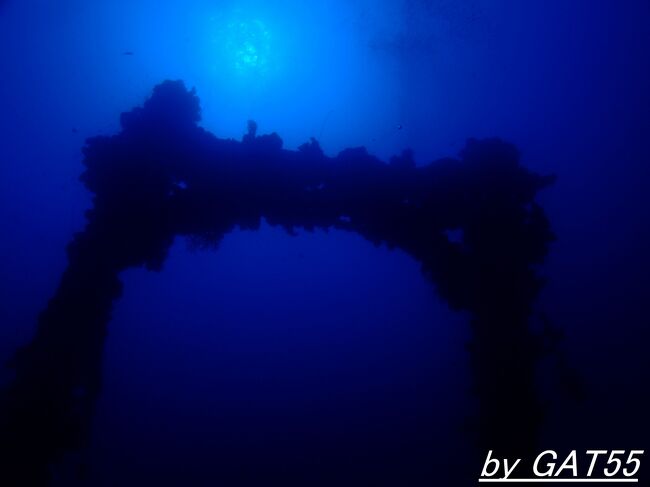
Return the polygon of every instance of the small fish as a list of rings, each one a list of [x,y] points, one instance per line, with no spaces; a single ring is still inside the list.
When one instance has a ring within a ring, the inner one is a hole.
[[[125,56],[133,56],[134,54],[134,52],[132,51],[126,51],[122,53]]]
[[[402,130],[403,126],[402,124],[398,124],[397,126],[397,130]]]

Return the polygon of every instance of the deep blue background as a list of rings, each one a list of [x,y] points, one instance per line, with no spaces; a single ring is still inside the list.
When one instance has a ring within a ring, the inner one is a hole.
[[[315,135],[330,156],[347,146],[363,145],[383,159],[412,146],[418,164],[457,153],[467,136],[499,136],[519,145],[526,166],[560,176],[557,184],[541,196],[559,238],[542,270],[549,280],[538,305],[566,332],[562,353],[585,383],[588,397],[580,404],[565,398],[559,384],[543,379],[544,399],[550,408],[542,440],[549,446],[640,449],[647,438],[648,326],[650,215],[647,193],[650,157],[650,4],[647,0],[351,1],[84,1],[6,0],[0,3],[0,272],[0,359],[4,360],[33,334],[37,314],[51,295],[66,264],[65,245],[80,227],[91,199],[78,182],[84,138],[118,131],[119,113],[141,103],[155,84],[167,78],[182,79],[197,89],[203,105],[203,126],[221,137],[240,137],[249,118],[257,120],[261,132],[277,131],[291,149]],[[91,485],[124,485],[124,478],[165,480],[178,485],[204,485],[186,479],[224,479],[242,470],[264,476],[296,464],[311,465],[315,472],[339,464],[360,475],[373,467],[367,458],[381,459],[386,470],[405,468],[434,475],[471,449],[462,431],[473,406],[465,344],[470,332],[466,317],[450,312],[407,255],[374,246],[353,234],[314,232],[292,237],[265,225],[260,232],[233,232],[216,252],[189,252],[184,241],[177,241],[161,274],[136,269],[125,274],[125,296],[117,305],[105,353],[104,390],[97,409],[94,441],[89,453]]]

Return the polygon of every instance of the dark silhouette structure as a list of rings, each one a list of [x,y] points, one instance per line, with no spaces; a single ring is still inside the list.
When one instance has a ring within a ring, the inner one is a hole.
[[[177,80],[159,84],[144,105],[121,115],[122,132],[113,136],[87,139],[82,181],[94,195],[93,208],[87,212],[87,225],[68,246],[69,265],[53,298],[39,317],[38,330],[32,342],[17,353],[12,363],[16,378],[0,398],[0,485],[46,485],[49,465],[69,449],[82,448],[87,440],[93,404],[100,390],[102,347],[113,304],[122,292],[119,272],[137,265],[159,271],[175,236],[189,236],[196,244],[215,248],[224,235],[237,227],[258,229],[262,218],[291,232],[297,228],[332,228],[356,232],[372,242],[402,249],[421,263],[423,272],[453,309],[470,312],[473,334],[470,345],[476,395],[479,405],[475,431],[481,457],[488,447],[500,455],[521,457],[533,449],[542,414],[532,381],[540,344],[528,327],[531,308],[542,283],[534,267],[544,259],[553,236],[543,211],[535,202],[536,193],[553,182],[554,177],[536,175],[520,165],[517,148],[498,139],[469,140],[457,159],[443,159],[417,168],[409,151],[385,163],[368,154],[363,147],[344,150],[334,158],[326,157],[314,138],[296,151],[284,150],[278,134],[258,135],[253,121],[242,141],[219,139],[198,126],[200,110],[198,97]],[[450,229],[462,238],[448,238]]]

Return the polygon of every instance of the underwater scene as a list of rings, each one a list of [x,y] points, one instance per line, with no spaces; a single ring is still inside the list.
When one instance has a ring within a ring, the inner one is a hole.
[[[650,0],[583,0],[0,0],[0,487],[364,487],[477,486],[481,484],[648,484],[650,332]]]

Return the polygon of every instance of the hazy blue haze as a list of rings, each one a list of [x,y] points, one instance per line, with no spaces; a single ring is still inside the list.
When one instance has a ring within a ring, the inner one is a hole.
[[[66,264],[65,245],[80,228],[90,198],[77,179],[82,170],[80,150],[87,136],[117,132],[120,113],[142,102],[154,85],[165,79],[181,79],[197,89],[203,108],[203,126],[221,137],[241,138],[249,118],[258,121],[260,133],[277,131],[290,149],[315,136],[329,156],[346,147],[364,145],[383,160],[411,146],[418,164],[457,153],[467,137],[499,136],[518,145],[528,168],[560,177],[541,197],[558,238],[543,270],[549,281],[538,304],[565,333],[562,351],[589,391],[584,403],[575,403],[559,393],[559,384],[545,384],[551,409],[543,442],[574,448],[627,448],[647,437],[647,360],[650,220],[647,190],[650,158],[650,1],[576,0],[381,1],[84,1],[6,0],[0,3],[0,251],[0,359],[4,360],[33,334],[37,314],[52,294]],[[355,442],[369,434],[396,440],[390,445],[378,443],[377,454],[390,457],[402,434],[433,454],[447,444],[449,458],[468,452],[460,436],[472,405],[465,343],[470,332],[464,316],[451,312],[407,256],[341,232],[300,232],[295,238],[264,224],[260,232],[237,231],[226,237],[218,252],[188,252],[185,241],[177,240],[162,273],[133,270],[124,275],[125,295],[116,308],[105,355],[104,387],[95,418],[95,437],[89,453],[96,485],[125,485],[123,479],[185,482],[189,478],[236,471],[245,451],[262,469],[279,467],[261,463],[279,431],[287,438],[279,455],[355,459]],[[451,460],[412,467],[431,471]],[[363,419],[373,418],[383,426],[373,429]],[[340,458],[330,448],[341,441]]]

